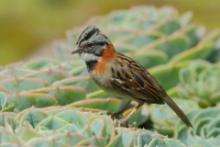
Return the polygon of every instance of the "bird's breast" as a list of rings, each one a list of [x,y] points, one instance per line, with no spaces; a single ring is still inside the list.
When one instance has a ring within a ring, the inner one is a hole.
[[[97,84],[102,85],[106,85],[108,84],[110,79],[111,79],[112,75],[110,71],[110,67],[109,63],[108,65],[101,63],[97,63],[95,68],[91,71],[90,72],[91,77],[94,79]]]
[[[115,60],[116,54],[115,50],[114,49],[112,44],[108,44],[104,50],[103,55],[100,57],[92,70],[90,70],[90,74],[91,76],[97,84],[101,86],[106,89],[107,87],[107,89],[111,87],[110,81],[112,77],[111,68],[113,65]]]

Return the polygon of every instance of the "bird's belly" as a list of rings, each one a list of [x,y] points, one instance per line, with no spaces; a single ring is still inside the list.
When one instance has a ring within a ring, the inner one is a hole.
[[[102,88],[108,91],[112,89],[112,87],[110,83],[109,78],[105,76],[99,76],[101,75],[98,76],[94,74],[91,74],[92,79]]]
[[[112,78],[107,76],[109,75],[101,76],[99,74],[99,76],[91,74],[91,76],[96,83],[104,90],[106,91],[111,95],[116,97],[117,98],[131,98],[130,96],[116,88],[112,86],[110,80]]]

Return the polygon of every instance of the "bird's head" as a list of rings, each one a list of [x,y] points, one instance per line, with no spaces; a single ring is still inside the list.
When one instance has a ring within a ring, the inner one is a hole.
[[[111,43],[109,39],[103,34],[101,32],[97,27],[93,26],[88,26],[90,27],[85,28],[80,35],[77,42],[76,43],[76,47],[72,53],[74,53],[72,54],[78,53],[82,59],[86,62],[94,61],[98,61],[103,55],[105,51],[105,50]]]

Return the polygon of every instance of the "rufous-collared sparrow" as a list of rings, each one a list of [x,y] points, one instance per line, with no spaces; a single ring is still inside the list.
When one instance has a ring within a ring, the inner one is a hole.
[[[115,94],[123,100],[121,106],[118,111],[113,114],[118,115],[125,111],[128,107],[133,99],[135,101],[138,103],[137,109],[145,103],[152,104],[152,103],[161,104],[167,103],[173,110],[182,120],[187,126],[192,126],[192,124],[184,113],[177,105],[167,94],[166,92],[160,85],[145,68],[134,61],[134,60],[127,56],[117,52],[108,37],[101,32],[97,27],[93,26],[89,26],[81,33],[76,43],[76,47],[72,53],[78,53],[85,62],[87,66],[89,72],[92,78],[95,82],[105,90]]]

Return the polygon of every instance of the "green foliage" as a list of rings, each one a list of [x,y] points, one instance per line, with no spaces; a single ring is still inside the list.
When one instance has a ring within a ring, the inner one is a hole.
[[[165,134],[171,136],[173,135],[176,128],[179,124],[180,123],[182,123],[176,115],[177,114],[173,113],[171,109],[166,106],[162,105],[161,106],[153,105],[150,108],[150,112],[151,118],[153,122],[154,128],[156,128],[160,133]],[[178,99],[176,101],[177,103],[185,113],[189,113],[195,110],[196,110],[200,109],[197,103],[193,101],[188,100],[184,100]]]
[[[138,61],[154,75],[189,117],[194,127],[193,129],[185,127],[173,111],[165,105],[145,105],[135,112],[128,121],[130,128],[120,126],[120,121],[111,119],[107,114],[117,111],[121,103],[121,101],[107,92],[103,91],[90,79],[83,62],[77,57],[73,57],[67,49],[71,46],[83,28],[77,29],[68,32],[67,40],[59,44],[56,48],[55,53],[48,53],[46,58],[38,58],[26,61],[26,62],[13,64],[0,69],[0,145],[5,147],[18,145],[26,147],[39,146],[45,147],[52,146],[96,146],[100,147],[107,146],[111,147],[116,146],[147,146],[152,147],[156,146],[171,147],[199,146],[201,142],[206,146],[214,146],[219,143],[219,126],[220,120],[218,114],[219,110],[218,106],[220,97],[219,90],[220,80],[219,82],[220,70],[218,55],[215,53],[219,51],[219,31],[205,31],[203,27],[196,26],[191,23],[191,15],[187,13],[181,16],[172,8],[166,7],[158,9],[151,7],[136,7],[128,10],[118,11],[96,19],[94,23],[102,29],[111,39],[118,51],[124,53]],[[124,118],[133,110],[132,108],[123,113]],[[92,19],[87,25],[93,23]],[[140,127],[144,129],[136,129]]]
[[[104,115],[95,114],[90,112],[82,112],[75,109],[66,107],[64,110],[63,107],[59,107],[53,108],[46,108],[42,109],[30,108],[22,112],[17,113],[12,119],[7,113],[3,113],[0,117],[1,120],[4,119],[5,123],[0,125],[0,130],[1,142],[3,146],[7,144],[12,146],[14,144],[18,144],[22,146],[27,146],[36,147],[41,146],[45,147],[50,146],[93,146],[101,146],[99,147],[108,146],[142,146],[147,145],[152,146],[159,145],[163,147],[167,147],[171,145],[176,146],[184,147],[184,145],[178,141],[173,139],[168,139],[168,138],[152,132],[146,130],[132,129],[123,128],[119,127],[115,127],[112,120],[108,116]],[[15,128],[11,128],[8,124],[9,119],[10,120],[17,124]]]
[[[189,129],[182,125],[179,125],[177,129],[175,131],[176,137],[186,144],[190,145],[191,146],[197,146],[201,144],[202,143],[204,147],[213,147],[219,145],[220,141],[220,130],[219,126],[220,122],[220,116],[219,112],[220,110],[217,106],[216,108],[210,108],[202,110],[198,110],[191,112],[190,117],[194,126],[194,128],[193,129]]]
[[[214,106],[220,102],[220,77],[219,79],[220,73],[220,64],[211,64],[207,62],[203,61],[197,61],[199,62],[195,62],[188,67],[181,70],[180,75],[180,82],[178,87],[177,85],[177,95],[180,97],[187,99],[193,99],[199,103],[202,107]]]

